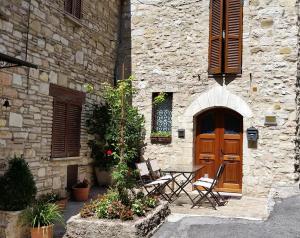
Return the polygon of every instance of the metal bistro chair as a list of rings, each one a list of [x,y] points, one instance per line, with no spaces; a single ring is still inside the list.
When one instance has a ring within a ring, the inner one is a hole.
[[[147,162],[136,163],[137,170],[139,171],[140,179],[141,184],[145,190],[146,190],[147,194],[146,196],[158,194],[160,194],[162,197],[163,198],[169,202],[171,201],[170,197],[165,193],[165,188],[167,187],[171,189],[169,185],[169,183],[173,180],[169,179],[152,179],[151,174],[146,163]]]
[[[216,209],[215,201],[217,203],[217,205],[222,206],[226,204],[227,203],[220,194],[221,193],[217,192],[214,188],[218,183],[223,173],[225,168],[225,164],[221,164],[218,169],[214,179],[206,178],[203,177],[196,181],[193,185],[198,192],[200,194],[193,199],[193,204],[191,208],[192,208],[198,205],[205,199],[211,204],[214,209]],[[204,191],[199,189],[198,186],[203,188],[205,190]]]

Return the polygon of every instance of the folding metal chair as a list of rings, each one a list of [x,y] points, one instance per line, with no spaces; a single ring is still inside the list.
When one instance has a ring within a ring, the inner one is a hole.
[[[226,204],[227,203],[220,194],[221,193],[217,192],[214,188],[218,183],[223,173],[225,168],[225,164],[221,164],[218,169],[214,179],[209,178],[205,178],[203,177],[196,181],[193,185],[198,192],[199,194],[193,200],[193,204],[191,208],[196,207],[194,206],[200,205],[201,202],[206,199],[212,206],[216,210],[216,206],[214,202],[216,202],[218,206],[222,206]],[[204,191],[198,188],[198,186],[203,187]]]
[[[165,175],[163,174],[159,165],[156,159],[152,159],[154,160],[147,160],[146,162],[150,171],[150,172],[152,179],[169,180],[171,179],[172,180],[179,175],[179,174],[175,176],[167,175],[169,174]]]
[[[172,189],[169,185],[169,183],[173,180],[171,179],[166,179],[168,178],[160,179],[152,179],[151,174],[149,170],[146,162],[136,163],[137,170],[139,171],[140,179],[141,184],[148,194],[146,196],[152,195],[159,194],[166,200],[170,202],[171,200],[169,196],[165,193],[165,188],[167,187],[172,190]]]

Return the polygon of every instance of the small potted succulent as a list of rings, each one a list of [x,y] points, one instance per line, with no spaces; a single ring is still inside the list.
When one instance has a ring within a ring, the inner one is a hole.
[[[78,181],[76,185],[73,186],[72,190],[73,196],[76,201],[87,201],[88,199],[90,189],[89,187],[89,183],[87,179],[82,180],[84,181]]]
[[[23,224],[30,225],[31,229],[31,238],[53,238],[53,231],[54,223],[57,222],[62,222],[63,220],[61,213],[58,206],[56,204],[43,202],[44,201],[37,201],[37,202],[30,207],[29,207],[23,212],[22,217]]]
[[[151,142],[154,143],[171,143],[172,138],[171,137],[171,132],[165,131],[159,131],[155,132],[152,132],[151,135]]]
[[[64,211],[67,205],[68,201],[68,197],[66,196],[60,196],[60,194],[51,192],[53,193],[51,193],[45,194],[40,196],[39,200],[50,203],[54,203],[58,206],[61,211]]]

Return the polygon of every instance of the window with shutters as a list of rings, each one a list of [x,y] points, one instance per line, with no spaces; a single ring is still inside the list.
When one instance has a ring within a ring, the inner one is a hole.
[[[173,97],[172,93],[166,93],[166,94],[165,98],[163,102],[157,104],[153,104],[152,127],[152,132],[171,132],[172,126],[172,97]],[[159,95],[157,94],[159,93],[153,93],[152,99],[154,102],[154,98]]]
[[[209,61],[208,72],[211,74],[240,74],[242,70],[242,40],[243,18],[243,0],[210,0],[210,23],[209,46]]]
[[[80,152],[80,140],[81,120],[81,116],[82,106],[85,100],[85,94],[74,90],[73,90],[52,84],[50,86],[50,95],[53,96],[53,114],[52,135],[52,139],[51,158],[58,158],[79,156]]]
[[[82,0],[65,0],[64,3],[64,7],[66,12],[70,14],[74,17],[78,19],[80,19],[82,14]]]

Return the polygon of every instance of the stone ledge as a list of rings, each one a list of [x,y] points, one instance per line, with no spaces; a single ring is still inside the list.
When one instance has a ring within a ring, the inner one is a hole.
[[[133,238],[146,237],[152,234],[159,225],[164,222],[165,218],[170,214],[169,204],[167,202],[163,202],[145,217],[131,221],[112,220],[89,218],[91,219],[85,219],[81,218],[79,214],[70,218],[67,223],[66,229],[66,233],[63,238],[96,238],[101,237],[112,238],[116,238],[120,237],[125,238]]]

